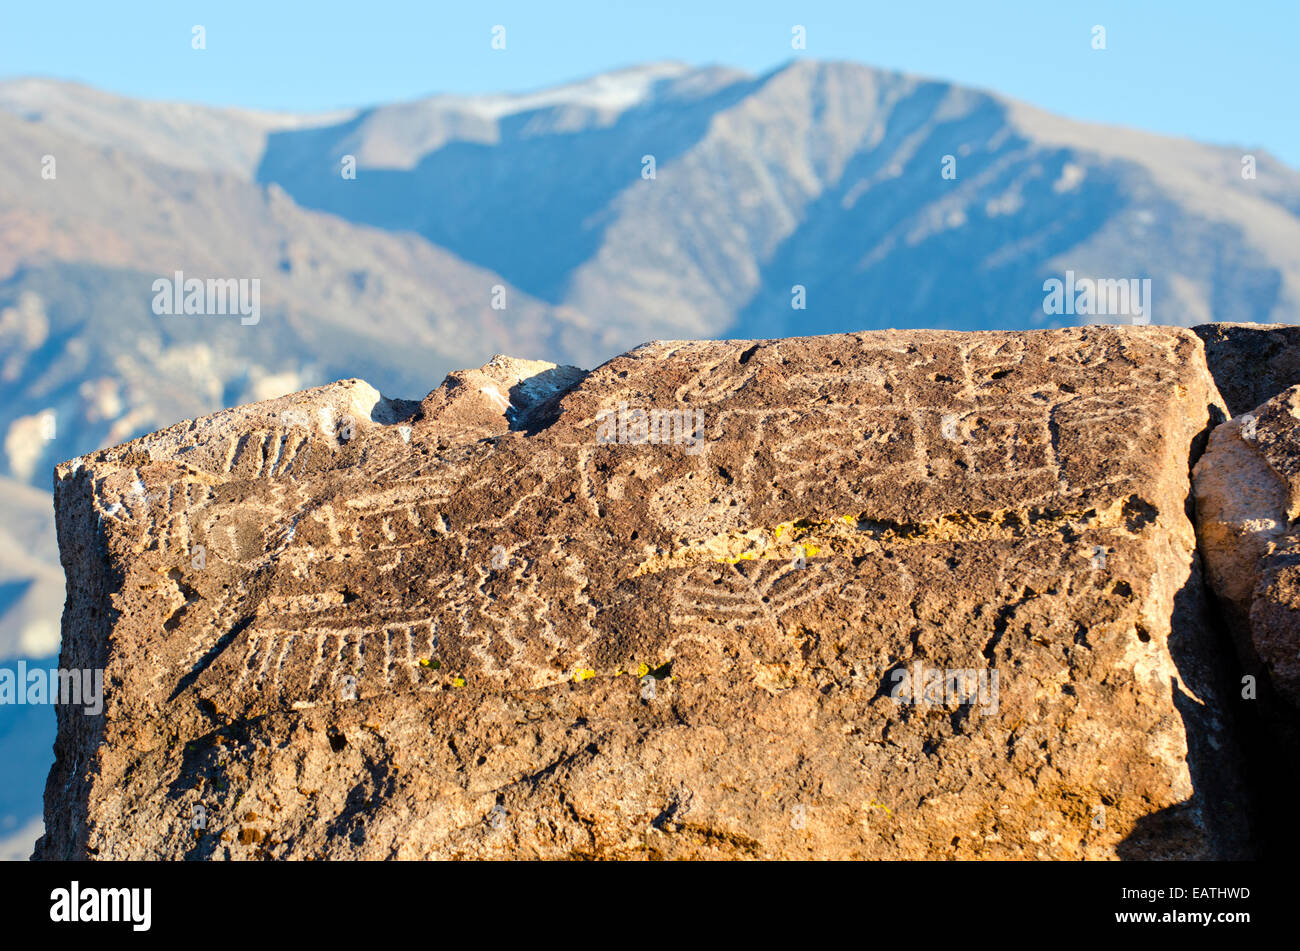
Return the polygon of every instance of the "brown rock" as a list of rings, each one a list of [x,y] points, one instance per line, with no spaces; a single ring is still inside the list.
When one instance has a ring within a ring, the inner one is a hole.
[[[1300,707],[1300,386],[1292,386],[1254,410],[1216,428],[1194,474],[1198,523],[1209,583],[1219,599],[1248,667],[1262,666],[1275,688],[1294,707]]]
[[[647,344],[590,372],[499,365],[455,375],[417,408],[350,381],[183,424],[58,467],[59,538],[69,580],[63,662],[106,666],[106,715],[94,719],[63,709],[39,857],[912,857],[1069,858],[1241,856],[1249,847],[1236,751],[1218,678],[1222,660],[1205,622],[1188,500],[1190,458],[1218,400],[1195,335],[1175,328],[1097,327],[1022,333],[881,332],[785,340]]]
[[[572,388],[586,375],[576,367],[560,367],[544,361],[523,360],[497,355],[481,369],[456,371],[448,375],[440,387],[428,395],[421,405],[421,417],[428,422],[436,419],[440,446],[502,434],[512,429],[524,429],[532,414],[558,395]]]

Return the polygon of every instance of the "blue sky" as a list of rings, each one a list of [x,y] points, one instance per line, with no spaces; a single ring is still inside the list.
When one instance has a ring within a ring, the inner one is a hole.
[[[435,92],[481,92],[530,89],[637,62],[665,59],[728,64],[758,73],[796,56],[853,60],[989,88],[1070,116],[1267,150],[1300,168],[1300,123],[1293,96],[1300,87],[1300,1],[1244,0],[1227,4],[1200,0],[918,0],[825,2],[568,0],[444,3],[437,0],[321,0],[313,3],[231,0],[212,2],[71,0],[57,5],[7,2],[0,8],[0,76],[41,75],[74,79],[133,96],[304,111],[412,98]],[[792,52],[789,35],[794,24],[806,26],[808,50]],[[506,51],[490,49],[490,31],[496,23],[506,26]],[[1090,49],[1091,29],[1100,23],[1108,32],[1105,52]],[[191,26],[207,28],[207,50],[190,49]]]

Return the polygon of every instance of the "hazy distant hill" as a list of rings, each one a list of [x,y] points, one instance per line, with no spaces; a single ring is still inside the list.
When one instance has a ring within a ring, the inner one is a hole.
[[[134,101],[64,84],[30,80],[0,83],[0,107],[32,119],[29,124],[167,164],[280,186],[300,206],[328,212],[357,224],[417,235],[556,308],[567,308],[580,333],[541,333],[579,362],[590,363],[653,336],[745,336],[886,326],[1022,327],[1054,322],[1041,312],[1043,279],[1070,269],[1095,276],[1152,278],[1157,322],[1190,324],[1214,320],[1295,320],[1300,308],[1300,174],[1257,150],[1226,148],[1066,120],[989,93],[853,64],[802,60],[757,78],[733,70],[660,63],[618,71],[553,89],[519,95],[443,96],[328,115],[292,116]],[[794,284],[807,288],[807,310],[789,306]],[[1258,178],[1242,179],[1241,158],[1254,154]],[[356,159],[355,181],[340,174],[346,156]],[[945,155],[955,160],[955,180],[940,175]],[[644,156],[654,156],[655,179],[642,177]]]
[[[116,149],[86,144],[36,122],[0,114],[0,422],[10,474],[45,488],[52,462],[213,408],[342,376],[365,376],[386,389],[422,396],[445,371],[480,360],[481,353],[514,348],[546,355],[564,351],[567,338],[587,336],[574,315],[537,301],[496,275],[414,235],[392,234],[299,207],[279,188],[224,174],[182,169]],[[254,326],[243,326],[238,317],[159,317],[152,312],[153,281],[176,273],[203,278],[260,278],[262,319]],[[38,452],[33,414],[56,412],[55,440]],[[46,153],[55,157],[57,178],[42,181],[39,162]],[[491,309],[492,288],[504,286],[507,310]]]
[[[800,61],[760,78],[664,65],[598,78],[557,95],[505,100],[441,97],[369,110],[331,124],[272,132],[257,177],[282,185],[299,203],[387,229],[412,230],[553,304],[572,306],[603,328],[617,328],[620,348],[653,336],[748,336],[892,326],[1023,327],[1044,324],[1042,281],[1067,269],[1100,277],[1151,277],[1158,323],[1192,324],[1213,320],[1295,320],[1300,309],[1300,174],[1257,152],[1255,180],[1241,177],[1243,149],[1219,148],[1132,131],[1064,120],[994,95],[853,64]],[[338,175],[343,156],[354,155],[360,168],[355,182]],[[807,311],[791,309],[791,286],[807,288]],[[640,175],[645,154],[657,160],[654,181]],[[955,160],[955,180],[940,175],[945,155]]]

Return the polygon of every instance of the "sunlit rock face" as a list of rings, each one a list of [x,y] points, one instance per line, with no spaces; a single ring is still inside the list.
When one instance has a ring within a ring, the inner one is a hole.
[[[1190,509],[1190,466],[1224,410],[1197,335],[1174,327],[1095,327],[1019,333],[887,331],[779,340],[649,343],[590,371],[504,357],[452,376],[421,402],[387,399],[355,379],[208,416],[60,465],[56,493],[62,558],[69,577],[62,664],[106,668],[103,717],[63,708],[38,857],[195,858],[663,858],[1223,858],[1250,854],[1249,818],[1220,644],[1204,600]]]

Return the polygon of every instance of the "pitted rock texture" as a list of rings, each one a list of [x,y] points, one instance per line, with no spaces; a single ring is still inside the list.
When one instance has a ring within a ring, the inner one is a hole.
[[[1294,710],[1300,709],[1300,386],[1293,386],[1251,411],[1214,429],[1208,447],[1194,470],[1198,519],[1208,581],[1219,599],[1249,669],[1261,667],[1278,692]]]
[[[1207,626],[1189,508],[1189,466],[1220,403],[1196,335],[1176,328],[1096,327],[1023,333],[879,332],[784,340],[650,343],[589,372],[505,360],[453,376],[420,404],[386,400],[356,380],[192,421],[58,467],[56,500],[69,596],[64,618],[64,657],[106,665],[107,712],[96,720],[63,711],[39,857],[1072,858],[1243,856],[1250,837],[1216,640]],[[934,684],[955,670],[964,693]],[[899,685],[919,671],[915,697]]]

